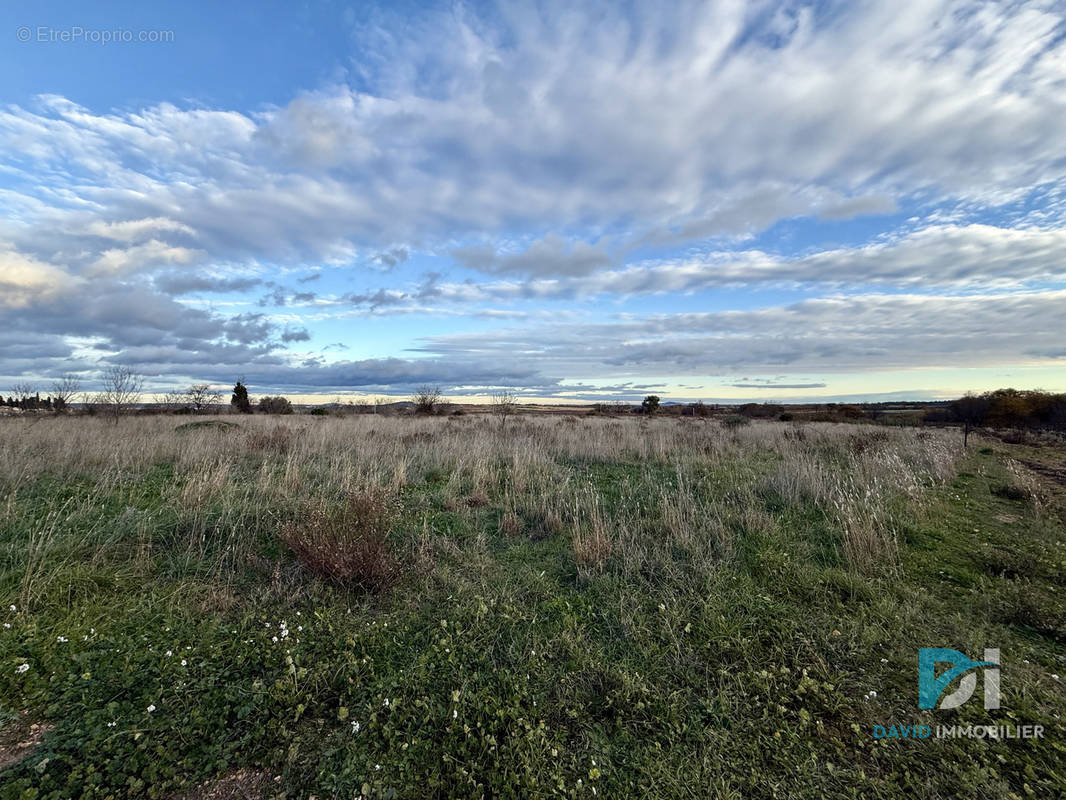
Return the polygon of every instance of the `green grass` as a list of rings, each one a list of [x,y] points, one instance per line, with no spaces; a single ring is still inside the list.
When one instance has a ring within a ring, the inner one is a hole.
[[[461,502],[477,483],[468,473],[441,467],[409,471],[393,541],[408,567],[401,583],[385,594],[369,596],[318,581],[301,570],[276,537],[280,522],[299,517],[299,497],[279,498],[275,508],[241,506],[232,498],[275,454],[242,455],[233,484],[191,512],[175,500],[194,477],[177,462],[162,461],[106,479],[44,472],[18,486],[0,529],[0,628],[0,735],[22,709],[54,726],[33,755],[0,772],[0,798],[169,797],[243,766],[266,771],[277,791],[295,797],[894,797],[1053,797],[1066,792],[1062,729],[1066,690],[1051,674],[1066,674],[1063,586],[1066,556],[1061,504],[1053,498],[1041,509],[995,492],[1013,479],[1005,466],[1010,447],[997,445],[967,454],[954,480],[924,489],[921,507],[898,506],[899,559],[870,574],[848,567],[839,531],[815,501],[789,502],[759,482],[781,463],[770,448],[741,463],[672,464],[658,459],[555,457],[545,470],[598,497],[612,532],[650,541],[646,557],[627,562],[620,537],[604,569],[579,576],[567,530],[534,537],[536,497],[517,496],[524,533],[500,531],[512,475],[499,465],[484,508]],[[1004,706],[990,717],[977,698],[956,711],[917,711],[916,649],[926,646],[954,647],[972,655],[991,645],[1002,652]],[[664,536],[657,502],[678,495],[681,481],[699,502],[732,502],[738,513],[722,521],[730,544],[713,557]],[[986,724],[992,721],[1044,724],[1047,738],[1034,741],[874,740],[873,724]],[[63,523],[31,559],[27,545],[52,519]],[[763,487],[739,499],[728,499],[748,484]],[[239,527],[242,556],[230,553]]]

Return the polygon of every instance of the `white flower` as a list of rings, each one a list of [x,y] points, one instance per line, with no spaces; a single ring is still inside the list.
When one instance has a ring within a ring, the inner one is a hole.
[[[13,604],[9,606],[9,610],[12,612],[16,612],[17,611],[17,607]]]
[[[116,726],[118,724],[114,721],[107,723],[107,727],[111,728]]]
[[[381,765],[379,764],[375,764],[375,770],[378,771],[381,769]]]
[[[457,717],[457,710],[455,709],[453,709],[453,719],[456,719]]]
[[[6,629],[10,629],[12,627],[11,623],[4,623],[4,626],[2,626]]]
[[[358,733],[362,727],[358,721],[353,721],[351,724],[353,733]]]
[[[165,653],[165,654],[166,657],[170,657],[174,654],[173,653],[171,650],[167,650]]]
[[[57,636],[57,642],[61,643],[65,643],[69,641],[68,640],[67,638],[63,636]]]
[[[869,695],[872,699],[877,697],[877,692],[873,690],[869,691]]]
[[[277,636],[272,637],[272,643],[276,643],[279,641]]]
[[[156,710],[156,706],[154,704],[150,704],[147,708],[147,713],[152,713]]]
[[[1058,674],[1051,674],[1051,678],[1054,680],[1058,681],[1060,678]]]
[[[28,663],[23,663],[16,668],[16,673],[20,674],[28,671],[30,667]]]
[[[183,667],[187,666],[187,661],[184,659],[182,659],[181,662],[180,662]]]
[[[389,707],[390,705],[390,700],[387,698],[385,698],[383,703],[384,707]]]

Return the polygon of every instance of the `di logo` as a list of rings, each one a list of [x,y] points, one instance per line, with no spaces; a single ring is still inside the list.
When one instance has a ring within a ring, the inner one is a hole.
[[[998,649],[985,649],[983,661],[974,661],[962,652],[947,648],[921,648],[918,655],[919,689],[919,709],[955,709],[971,699],[976,689],[978,673],[982,675],[984,706],[986,710],[998,709],[1000,705],[1000,658]],[[941,672],[937,674],[938,665],[948,665],[940,667]]]

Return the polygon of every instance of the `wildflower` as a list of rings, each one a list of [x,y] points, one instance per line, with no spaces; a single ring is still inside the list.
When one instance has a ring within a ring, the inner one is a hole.
[[[361,724],[357,721],[353,721],[351,724],[353,733],[359,733],[361,728]]]
[[[165,653],[165,654],[166,657],[170,657],[174,654],[173,653],[171,650],[167,650]]]
[[[453,719],[457,719],[457,710],[455,709],[453,709]]]
[[[28,671],[30,667],[28,663],[23,663],[16,668],[16,673],[20,674]]]
[[[182,667],[183,667],[187,666],[187,661],[184,659],[182,659],[181,662],[180,661]]]
[[[156,710],[156,706],[154,704],[150,704],[147,708],[147,713],[152,713]]]
[[[17,607],[13,604],[9,606],[9,610],[12,612],[16,612],[17,611]]]
[[[888,659],[886,658],[881,658],[880,661],[882,664],[886,664],[888,663]]]
[[[390,706],[390,701],[388,698],[384,698],[383,706],[387,708],[388,707]]]
[[[65,643],[69,641],[68,640],[67,638],[63,636],[57,636],[57,642],[61,643]]]
[[[4,623],[4,626],[2,626],[6,629],[10,629],[12,627],[11,623]]]
[[[275,643],[276,643],[279,641],[277,636],[273,636],[272,638],[272,642]]]
[[[107,723],[107,727],[112,728],[116,726],[118,724],[114,721],[110,721],[112,722]]]
[[[378,771],[381,769],[381,765],[379,764],[375,764],[375,770]]]

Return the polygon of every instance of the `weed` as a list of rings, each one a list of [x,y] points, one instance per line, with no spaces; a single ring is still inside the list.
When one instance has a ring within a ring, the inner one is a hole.
[[[381,488],[367,488],[352,494],[344,505],[336,509],[312,508],[302,518],[287,523],[282,529],[281,537],[304,567],[314,574],[342,585],[352,585],[371,592],[382,591],[398,577],[399,565],[389,546],[388,533],[395,516],[394,498]]]

